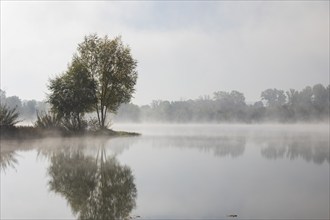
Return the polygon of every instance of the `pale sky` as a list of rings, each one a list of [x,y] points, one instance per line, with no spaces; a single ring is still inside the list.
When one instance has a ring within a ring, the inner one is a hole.
[[[237,90],[244,93],[247,101],[260,100],[260,92],[268,88],[275,88],[287,90],[291,88],[300,89],[318,83],[329,85],[329,1],[237,1],[233,2],[223,1],[215,2],[181,1],[143,2],[61,1],[1,1],[1,89],[5,90],[8,96],[16,95],[23,99],[44,100],[48,92],[47,85],[49,79],[65,71],[79,43],[83,41],[85,35],[96,33],[100,36],[107,35],[111,37],[121,35],[123,42],[131,47],[132,55],[138,62],[138,78],[135,95],[132,102],[139,105],[148,104],[153,100],[179,100],[195,99],[202,95],[211,95],[216,91],[226,91]]]

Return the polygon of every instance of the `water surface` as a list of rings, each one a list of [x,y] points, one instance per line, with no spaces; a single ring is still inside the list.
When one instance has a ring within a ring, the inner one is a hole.
[[[127,217],[151,219],[176,219],[180,218],[203,219],[227,219],[229,215],[236,214],[238,219],[252,218],[269,219],[329,219],[329,126],[295,125],[291,126],[275,125],[244,126],[234,125],[116,125],[116,129],[143,133],[141,137],[109,138],[53,138],[24,141],[1,141],[1,219],[29,218],[36,219],[52,218],[59,219],[85,218],[104,219],[105,217],[118,219]]]

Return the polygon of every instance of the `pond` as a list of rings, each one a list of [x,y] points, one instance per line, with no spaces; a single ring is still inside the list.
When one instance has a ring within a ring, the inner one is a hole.
[[[119,219],[123,218],[152,219],[243,219],[251,218],[268,219],[329,219],[329,125],[134,125],[114,125],[115,130],[133,131],[143,133],[137,137],[99,138],[48,138],[36,140],[16,141],[1,141],[1,208],[0,219],[74,219],[78,218],[103,219]]]

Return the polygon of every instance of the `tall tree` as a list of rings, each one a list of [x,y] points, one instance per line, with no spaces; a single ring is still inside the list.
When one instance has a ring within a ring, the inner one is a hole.
[[[136,69],[137,65],[137,61],[133,58],[129,47],[123,44],[120,37],[117,37],[113,39],[109,39],[108,36],[101,38],[94,34],[92,35],[86,36],[83,42],[79,44],[76,57],[79,61],[87,70],[90,75],[95,81],[97,84],[95,94],[97,101],[94,106],[97,114],[99,124],[101,128],[107,127],[107,113],[112,111],[114,114],[122,103],[128,103],[130,100],[134,91],[134,87],[137,79],[137,73]]]

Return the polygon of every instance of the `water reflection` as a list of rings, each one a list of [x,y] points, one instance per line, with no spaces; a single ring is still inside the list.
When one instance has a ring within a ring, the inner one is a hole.
[[[10,167],[15,168],[15,167],[18,163],[17,156],[19,155],[14,151],[1,151],[0,156],[0,169],[1,171],[5,171],[6,169]]]
[[[261,155],[268,159],[272,159],[285,158],[292,160],[299,158],[303,158],[304,160],[309,162],[311,161],[317,164],[321,164],[326,161],[329,163],[330,158],[329,151],[329,142],[328,138],[326,138],[311,136],[305,135],[307,136],[296,136],[294,137],[290,136],[269,140],[265,142],[265,146],[261,150]]]
[[[19,213],[30,219],[60,218],[101,219],[123,219],[132,217],[132,212],[137,202],[138,206],[134,211],[145,218],[203,218],[214,218],[228,214],[238,214],[239,218],[245,217],[296,218],[328,217],[329,195],[329,135],[316,133],[282,132],[265,130],[264,132],[224,132],[188,135],[149,135],[111,139],[103,138],[52,138],[33,140],[25,140],[21,142],[1,142],[1,155],[0,160],[1,170],[9,170],[5,174],[1,172],[2,182],[1,192],[2,210],[1,219],[20,218]],[[131,169],[121,164],[127,164],[134,169],[137,181],[135,181]],[[279,159],[275,164],[269,159]],[[17,173],[9,168],[16,167]],[[137,201],[137,187],[140,195]],[[56,192],[57,196],[48,196]],[[288,160],[296,160],[292,164]],[[36,198],[31,203],[31,198]],[[45,178],[45,170],[48,174]],[[288,209],[288,205],[293,207]]]
[[[132,210],[135,206],[135,200],[137,195],[137,191],[134,182],[134,178],[129,167],[120,165],[115,157],[107,157],[106,152],[104,147],[100,147],[97,154],[96,158],[92,156],[86,156],[81,149],[70,151],[57,152],[51,156],[51,164],[48,170],[50,178],[49,185],[51,190],[64,196],[70,205],[74,214],[80,219],[122,219],[127,218]]]
[[[230,156],[234,158],[241,156],[244,154],[246,142],[246,136],[223,136],[213,137],[197,136],[195,137],[168,137],[162,138],[158,137],[153,140],[153,146],[162,147],[169,147],[174,146],[180,148],[185,148],[196,149],[205,152],[212,152],[215,156],[219,157]]]

